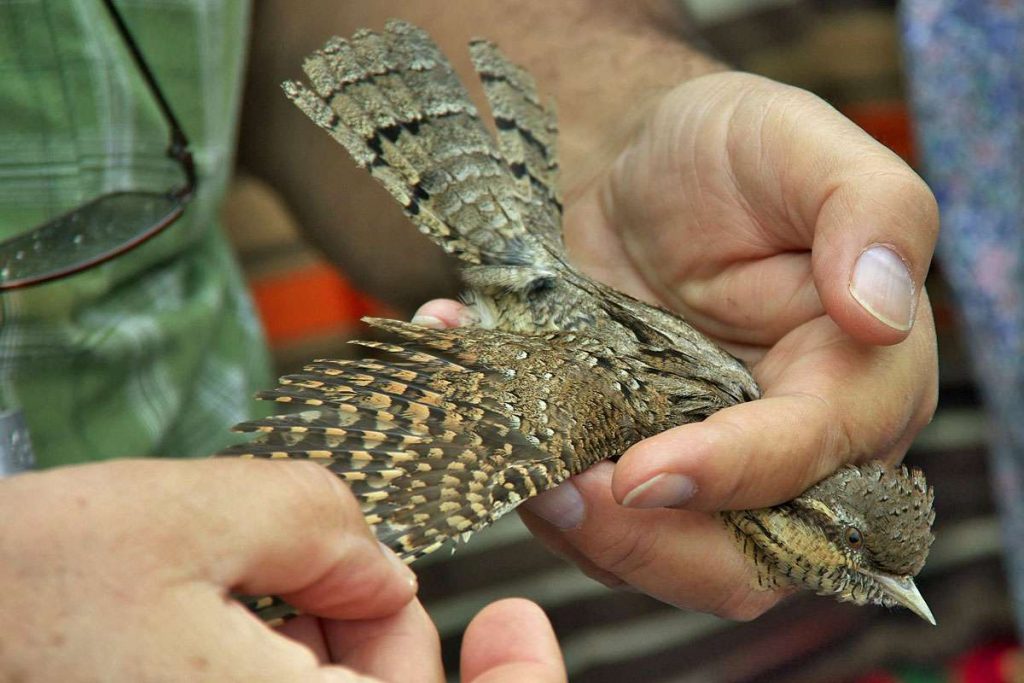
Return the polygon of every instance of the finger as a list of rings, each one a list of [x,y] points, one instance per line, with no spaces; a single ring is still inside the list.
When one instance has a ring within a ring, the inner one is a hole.
[[[778,213],[804,232],[803,246],[811,246],[815,284],[826,311],[846,333],[868,344],[890,344],[902,341],[910,330],[936,242],[939,224],[937,205],[928,187],[903,161],[822,100],[799,89],[790,89],[787,97],[770,98],[766,107],[741,108],[734,125],[744,127],[744,117],[758,118],[760,145],[734,146],[734,167],[747,170],[737,176],[747,195],[778,207]],[[751,87],[777,92],[781,86],[763,79]]]
[[[197,580],[246,594],[278,594],[303,611],[340,618],[366,618],[391,614],[412,599],[416,589],[415,576],[391,551],[384,552],[364,522],[360,508],[348,488],[324,468],[310,463],[231,459],[226,458],[194,462],[130,461],[117,465],[131,470],[132,490],[102,498],[115,515],[136,515],[140,538],[139,552],[170,552],[189,561],[169,564],[167,571],[182,572],[181,580]],[[150,510],[160,510],[159,518],[148,514]],[[133,491],[146,491],[146,496],[135,495]],[[109,487],[104,474],[103,488]]]
[[[700,512],[666,509],[647,510],[624,508],[612,496],[611,483],[616,464],[600,463],[572,479],[587,505],[585,516],[577,528],[561,529],[534,515],[534,509],[522,516],[529,529],[557,553],[577,561],[582,557],[581,567],[587,574],[607,585],[624,583],[667,603],[680,607],[714,613],[731,619],[748,619],[758,616],[779,600],[779,594],[754,590],[755,576],[752,564],[743,556],[731,535],[716,516]]]
[[[882,344],[903,341],[912,326],[937,236],[938,216],[933,198],[924,183],[907,171],[892,170],[836,179],[837,187],[824,201],[819,212],[812,258],[816,285],[826,310],[842,329],[861,341]]]
[[[701,423],[683,425],[635,444],[620,459],[613,486],[616,498],[625,506],[638,508],[679,507],[695,510],[749,509],[774,505],[791,499],[835,469],[850,456],[850,444],[842,442],[841,426],[836,424],[832,407],[812,393],[765,398],[723,410]]]
[[[517,683],[524,681],[547,683],[566,681],[567,677],[558,642],[550,623],[543,611],[535,604],[527,600],[514,598],[499,601],[486,606],[470,623],[463,638],[460,669],[462,680],[468,683]]]
[[[359,619],[390,614],[412,599],[416,591],[416,576],[394,553],[380,544],[366,525],[359,505],[346,486],[328,471],[318,465],[267,462],[277,471],[266,472],[266,491],[259,495],[257,507],[262,512],[239,510],[237,498],[230,511],[231,518],[247,513],[249,538],[244,538],[239,557],[243,560],[229,569],[236,577],[232,583],[240,593],[275,593],[302,611],[326,617]]]
[[[516,510],[526,527],[546,545],[548,549],[558,556],[574,564],[588,577],[612,589],[626,588],[628,584],[621,578],[599,567],[570,542],[563,532],[580,529],[586,517],[586,503],[576,484],[577,477],[588,476],[584,473],[575,476],[553,489],[527,501]],[[610,463],[600,463],[594,467],[615,467]]]
[[[320,618],[310,615],[300,615],[286,621],[275,629],[279,633],[309,648],[314,654],[319,662],[324,663],[330,661],[330,654],[320,624]]]
[[[415,324],[438,329],[457,327],[468,323],[470,314],[467,307],[459,301],[448,299],[435,299],[423,304],[416,312],[411,321]]]
[[[441,662],[440,643],[435,626],[418,600],[412,600],[396,614],[377,619],[350,621],[322,621],[323,630],[331,661],[345,666],[362,674],[387,681],[444,681],[445,677]]]
[[[931,384],[921,381],[934,373],[934,355],[926,320],[908,343],[895,347],[869,347],[857,344],[837,329],[829,317],[812,322],[813,327],[830,328],[811,335],[821,339],[819,348],[810,349],[783,341],[758,369],[767,392],[763,399],[723,409],[703,422],[680,426],[636,444],[618,461],[613,489],[618,500],[631,507],[681,506],[698,510],[743,509],[773,505],[791,499],[845,463],[893,455],[893,448],[926,424]]]

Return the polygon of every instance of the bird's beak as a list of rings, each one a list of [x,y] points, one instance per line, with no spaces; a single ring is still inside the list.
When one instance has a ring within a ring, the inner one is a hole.
[[[889,597],[927,621],[934,626],[936,622],[927,604],[914,583],[911,577],[896,577],[879,574],[871,574]]]

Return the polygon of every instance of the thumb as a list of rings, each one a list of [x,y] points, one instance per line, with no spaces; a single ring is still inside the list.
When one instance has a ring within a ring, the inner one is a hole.
[[[860,341],[876,344],[890,344],[902,341],[913,327],[924,281],[935,245],[938,229],[938,212],[934,198],[922,180],[893,155],[876,151],[868,161],[855,162],[821,191],[827,192],[816,217],[812,250],[812,265],[816,287],[826,311],[842,330]]]
[[[821,99],[795,88],[785,100],[793,106],[771,107],[765,115],[764,157],[778,161],[780,168],[772,177],[778,177],[784,212],[802,232],[802,246],[810,246],[814,283],[826,312],[843,331],[859,341],[874,344],[896,344],[905,338],[913,325],[918,304],[937,239],[939,223],[937,203],[924,181],[902,160]],[[797,108],[801,125],[793,125],[793,108]]]
[[[512,598],[492,603],[482,610],[468,626],[463,639],[460,669],[462,680],[468,683],[516,683],[527,681],[542,683],[565,682],[567,677],[558,643],[549,621],[540,607],[530,601]]]

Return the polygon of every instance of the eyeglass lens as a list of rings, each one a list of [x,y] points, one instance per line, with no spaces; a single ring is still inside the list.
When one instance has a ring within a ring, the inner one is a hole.
[[[0,288],[9,289],[36,283],[77,272],[119,253],[130,249],[164,227],[178,216],[183,208],[181,197],[153,192],[117,192],[101,196],[69,213],[55,219],[38,229],[15,237],[0,245]]]

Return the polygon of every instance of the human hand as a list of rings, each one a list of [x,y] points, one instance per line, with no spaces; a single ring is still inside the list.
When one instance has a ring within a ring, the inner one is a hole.
[[[412,572],[373,538],[353,497],[341,482],[318,464],[225,460],[195,462],[123,461],[27,474],[0,481],[0,517],[6,521],[0,536],[0,584],[9,588],[0,594],[0,678],[7,680],[331,680],[444,680],[436,630],[415,598],[416,582]],[[515,651],[508,636],[491,645],[468,638],[464,656],[481,663],[473,672],[484,680],[502,680],[501,671],[519,666],[534,667],[550,681],[564,679],[554,635],[536,606],[521,602],[495,604],[483,612],[470,629],[507,630],[494,615],[532,623],[531,635],[519,637]],[[302,617],[275,632],[230,597],[229,592],[281,595],[296,607],[322,618]]]
[[[688,81],[666,94],[641,130],[606,170],[582,191],[569,191],[565,219],[566,241],[572,260],[593,276],[635,296],[671,308],[749,364],[763,391],[763,399],[723,410],[701,423],[680,426],[635,445],[614,466],[605,462],[526,504],[525,522],[543,541],[576,561],[590,575],[612,585],[629,584],[667,602],[736,618],[752,618],[772,606],[779,596],[752,589],[752,569],[710,511],[770,506],[792,498],[843,464],[879,458],[895,463],[934,411],[937,389],[934,325],[923,285],[938,229],[937,207],[927,187],[903,162],[822,101],[804,91],[747,74],[718,73]],[[418,320],[442,326],[458,325],[467,318],[457,302],[436,300],[419,309]]]

